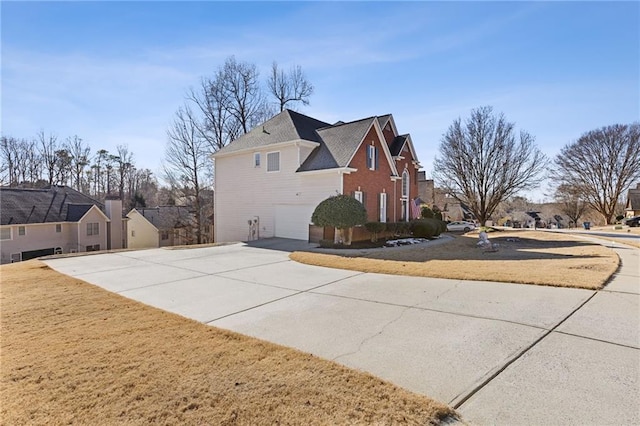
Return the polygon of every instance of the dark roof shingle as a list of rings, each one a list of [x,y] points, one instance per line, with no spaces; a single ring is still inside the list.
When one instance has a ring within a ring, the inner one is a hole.
[[[193,213],[187,207],[181,206],[160,206],[153,208],[137,208],[136,210],[146,218],[151,223],[157,228],[161,230],[165,230],[185,227],[195,225],[195,218]]]
[[[65,186],[52,186],[46,189],[32,189],[0,187],[0,225],[19,224],[46,223],[77,221],[94,205],[103,210],[105,206],[97,200]]]

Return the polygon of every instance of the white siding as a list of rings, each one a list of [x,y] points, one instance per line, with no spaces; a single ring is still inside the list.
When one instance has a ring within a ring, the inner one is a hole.
[[[294,173],[298,169],[301,154],[296,146],[280,147],[280,172],[267,173],[265,161],[259,168],[254,167],[254,151],[215,159],[215,238],[216,242],[245,241],[249,238],[249,220],[259,217],[259,230],[260,238],[275,237],[276,205],[303,206],[315,208],[319,202],[339,192],[341,188],[341,175],[336,171],[324,173]],[[266,160],[266,153],[275,151],[266,147],[260,151]],[[292,206],[291,212],[299,210]]]
[[[141,248],[155,248],[160,246],[159,233],[158,229],[153,225],[136,210],[133,210],[126,215],[129,218],[127,226],[127,247],[136,249]]]
[[[92,207],[78,223],[78,252],[85,252],[88,246],[100,245],[100,250],[107,250],[107,229],[105,216],[95,207]],[[98,235],[87,235],[87,223],[98,223],[98,227],[99,231]]]
[[[10,263],[12,253],[20,253],[24,251],[29,251],[60,247],[63,253],[68,253],[72,249],[76,249],[77,245],[77,224],[73,223],[61,223],[61,232],[56,232],[56,223],[44,223],[40,224],[14,225],[6,226],[12,229],[12,240],[2,240],[0,243],[1,250],[0,263]],[[25,236],[19,236],[18,232],[18,226],[25,226]]]

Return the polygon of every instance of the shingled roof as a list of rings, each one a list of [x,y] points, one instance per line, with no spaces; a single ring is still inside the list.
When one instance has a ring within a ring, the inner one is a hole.
[[[78,222],[94,204],[103,211],[104,205],[98,201],[86,195],[65,186],[52,186],[46,189],[32,189],[0,187],[0,225],[68,222]]]
[[[368,131],[377,119],[379,126],[385,126],[392,118],[391,114],[370,117],[346,123],[341,121],[331,124],[304,115],[290,110],[285,110],[231,143],[217,152],[214,156],[222,155],[242,151],[261,148],[275,144],[298,140],[304,140],[315,142],[319,144],[306,159],[297,171],[302,172],[347,167],[356,150]],[[409,135],[404,135],[396,138],[391,147],[393,156],[393,147],[399,152]]]
[[[316,130],[323,127],[330,126],[329,124],[290,110],[286,110],[276,115],[264,123],[238,138],[226,146],[219,150],[216,154],[221,154],[230,153],[247,149],[258,148],[278,143],[301,139],[316,142],[321,142]]]
[[[142,215],[159,230],[166,230],[195,225],[195,220],[194,213],[190,211],[187,207],[181,206],[160,206],[153,208],[135,208]]]
[[[325,127],[317,130],[322,142],[320,146],[316,148],[300,167],[297,171],[306,171],[319,170],[340,167],[347,167],[355,151],[371,126],[376,117],[372,117],[364,119],[337,125]]]

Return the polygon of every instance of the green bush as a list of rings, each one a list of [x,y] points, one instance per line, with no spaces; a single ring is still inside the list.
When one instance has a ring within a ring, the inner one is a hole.
[[[425,219],[421,219],[417,220],[411,222],[411,231],[414,237],[421,238],[432,238],[440,235],[441,233],[446,232],[446,222],[436,219],[430,218]]]
[[[368,222],[364,224],[364,226],[372,235],[371,236],[371,240],[372,242],[376,242],[378,238],[378,234],[385,231],[387,227],[385,223],[379,222]]]
[[[314,225],[323,227],[328,226],[337,228],[340,232],[345,245],[350,245],[351,241],[352,227],[359,225],[363,225],[367,220],[367,213],[362,203],[350,196],[344,195],[337,195],[328,198],[320,203],[313,212],[311,220]],[[350,231],[345,234],[345,230]]]
[[[433,206],[433,210],[432,208],[434,214],[433,218],[438,220],[441,221],[443,220],[442,214],[440,210],[437,206]],[[446,228],[445,229],[446,231]]]
[[[386,225],[386,231],[395,236],[409,236],[411,233],[410,222],[388,222]]]
[[[426,206],[421,208],[421,217],[424,218],[433,218],[434,216],[434,211],[430,208]]]

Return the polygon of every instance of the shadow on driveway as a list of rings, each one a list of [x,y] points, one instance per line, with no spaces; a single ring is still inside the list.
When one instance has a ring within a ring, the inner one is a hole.
[[[273,237],[275,238],[267,238],[246,242],[246,246],[265,249],[289,252],[300,251],[310,251],[318,247],[318,245],[314,243],[310,243],[304,240],[299,240]]]

